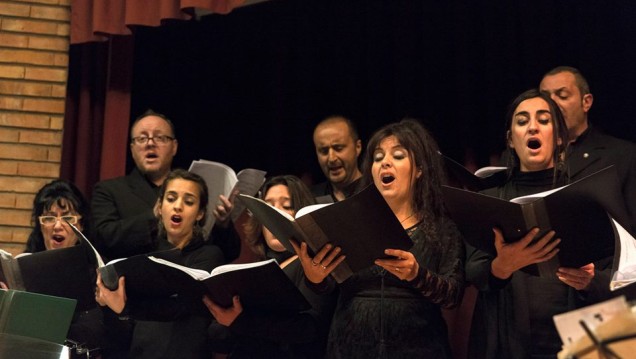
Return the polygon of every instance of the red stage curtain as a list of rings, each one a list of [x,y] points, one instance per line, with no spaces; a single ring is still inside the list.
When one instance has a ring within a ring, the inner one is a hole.
[[[162,21],[168,19],[178,19],[185,20],[191,18],[195,8],[203,9],[213,13],[226,14],[235,8],[244,4],[247,0],[73,0],[71,7],[71,44],[105,40],[112,35],[132,35],[130,27],[135,25],[152,26],[160,26]]]
[[[233,9],[244,4],[246,0],[76,0],[71,3],[71,46],[69,56],[69,68],[61,166],[61,177],[73,181],[88,198],[91,194],[93,185],[100,180],[123,175],[125,171],[130,111],[130,91],[132,75],[134,40],[132,29],[137,25],[150,26],[160,26],[164,19],[190,20],[195,8],[226,15]]]

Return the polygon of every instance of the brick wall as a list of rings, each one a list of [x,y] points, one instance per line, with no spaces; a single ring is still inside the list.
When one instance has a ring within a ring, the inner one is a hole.
[[[68,58],[70,18],[70,0],[18,0],[10,1],[0,0],[0,248],[16,254],[22,252],[31,227],[30,212],[35,192],[46,183],[59,176]]]

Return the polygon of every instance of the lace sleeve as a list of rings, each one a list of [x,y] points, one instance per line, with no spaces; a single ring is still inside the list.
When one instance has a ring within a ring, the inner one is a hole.
[[[452,308],[458,305],[461,301],[465,287],[464,282],[464,263],[465,252],[463,240],[454,224],[449,220],[444,220],[439,231],[424,230],[425,239],[422,244],[422,255],[416,255],[420,267],[418,275],[414,280],[410,282],[413,287],[432,302],[438,304],[444,308]]]

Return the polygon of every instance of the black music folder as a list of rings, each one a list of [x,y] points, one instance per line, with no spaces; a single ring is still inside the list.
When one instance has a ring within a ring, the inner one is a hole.
[[[527,234],[535,226],[541,230],[535,238],[539,238],[553,229],[560,240],[557,266],[577,268],[594,261],[614,255],[615,239],[615,228],[610,218],[616,219],[618,223],[628,223],[624,203],[621,198],[615,169],[611,166],[580,180],[556,189],[532,195],[515,198],[509,201],[478,193],[447,186],[443,186],[446,207],[468,243],[481,250],[496,255],[492,228],[496,227],[500,228],[506,241],[517,241]],[[538,274],[541,269],[525,267],[526,272]]]

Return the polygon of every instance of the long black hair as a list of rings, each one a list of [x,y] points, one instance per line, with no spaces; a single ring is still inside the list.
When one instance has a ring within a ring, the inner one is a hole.
[[[374,182],[371,171],[374,160],[374,152],[383,139],[394,135],[401,145],[409,152],[409,156],[413,170],[421,169],[422,173],[420,177],[415,179],[413,195],[414,209],[422,218],[427,215],[438,217],[445,213],[441,188],[446,179],[445,173],[437,143],[427,130],[415,119],[407,118],[398,122],[389,124],[376,131],[368,142],[363,162],[363,173],[361,183],[362,188]]]

